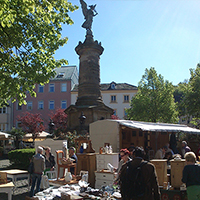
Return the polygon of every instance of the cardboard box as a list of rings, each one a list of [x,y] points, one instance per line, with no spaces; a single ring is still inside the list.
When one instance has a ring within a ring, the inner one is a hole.
[[[167,171],[167,159],[154,159],[149,161],[153,164],[154,164],[156,171],[158,179],[159,186],[163,186],[164,181],[165,182],[168,182]]]
[[[183,184],[181,180],[182,179],[182,175],[184,167],[186,164],[185,159],[180,159],[182,160],[171,160],[171,183],[172,187],[177,188],[181,188],[179,187]]]

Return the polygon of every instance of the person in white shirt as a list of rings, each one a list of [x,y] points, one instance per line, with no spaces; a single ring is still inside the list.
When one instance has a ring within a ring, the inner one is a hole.
[[[157,151],[155,155],[155,159],[163,159],[165,156],[165,154],[167,150],[167,146],[164,146],[158,150]]]

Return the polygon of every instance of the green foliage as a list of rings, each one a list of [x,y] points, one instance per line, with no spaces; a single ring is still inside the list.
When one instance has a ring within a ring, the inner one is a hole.
[[[8,157],[10,161],[11,162],[15,165],[21,166],[24,169],[28,169],[29,163],[30,163],[30,159],[31,159],[34,154],[35,156],[35,149],[20,149],[18,150],[13,150],[8,153]]]
[[[0,153],[4,152],[3,151],[3,147],[0,147]]]
[[[200,118],[200,86],[200,64],[197,64],[197,65],[196,69],[190,69],[190,73],[191,77],[190,77],[186,93],[185,102],[184,100],[187,111],[188,114],[193,116],[195,118]]]
[[[72,147],[76,146],[75,142],[75,138],[76,140],[78,138],[77,131],[76,133],[75,129],[73,133],[69,132],[65,133],[59,133],[59,137],[53,139],[58,139],[67,140],[68,144],[68,147],[74,146]]]
[[[138,93],[132,98],[131,102],[131,106],[128,110],[127,108],[128,117],[129,119],[134,120],[152,122],[176,123],[178,120],[177,115],[178,117],[178,113],[176,110],[176,103],[174,102],[174,98],[173,93],[174,89],[173,84],[169,82],[164,80],[163,76],[157,74],[156,70],[153,67],[148,70],[148,69],[145,70],[145,74],[142,77],[141,81],[139,82]]]
[[[54,57],[55,51],[60,47],[67,43],[68,38],[66,37],[62,38],[61,32],[62,30],[62,24],[74,24],[67,12],[72,12],[78,8],[66,0],[53,0],[49,1],[45,0],[41,1],[37,0],[1,0],[0,13],[0,67],[0,103],[1,105],[10,99],[18,100],[20,105],[24,103],[25,104],[26,93],[28,90],[31,96],[36,96],[34,89],[36,83],[41,84],[45,84],[55,74],[54,69],[61,66],[63,64],[67,64],[67,61],[63,59],[55,61]]]
[[[177,102],[177,106],[179,114],[179,116],[185,116],[187,115],[187,111],[185,102],[185,98],[188,91],[188,82],[186,79],[185,81],[178,84],[179,85],[174,87],[174,92],[175,102]]]
[[[25,134],[25,132],[23,132],[23,130],[19,128],[12,127],[11,131],[7,132],[13,136],[15,143],[15,145],[18,149],[19,147],[19,140],[21,140]]]

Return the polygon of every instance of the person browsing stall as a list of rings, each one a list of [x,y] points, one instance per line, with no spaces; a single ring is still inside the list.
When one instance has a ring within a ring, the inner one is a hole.
[[[115,170],[118,174],[120,170],[122,166],[122,165],[131,160],[130,156],[130,152],[125,148],[126,149],[121,149],[120,152],[120,158],[121,158],[119,162],[118,167],[119,168],[115,169]]]
[[[45,168],[46,166],[45,172],[48,171],[53,171],[55,168],[55,164],[56,164],[54,155],[51,153],[51,148],[50,147],[46,147],[45,150],[45,156],[44,154],[45,160]]]
[[[45,169],[45,159],[43,155],[42,156],[43,148],[39,146],[38,146],[37,150],[37,154],[34,156],[33,157],[34,171],[32,175],[32,184],[30,193],[30,197],[33,197],[34,196],[34,192],[35,184],[36,184],[36,188],[35,192],[38,193],[40,191],[40,187],[42,175]],[[37,184],[35,183],[37,182]]]
[[[167,150],[167,146],[164,146],[158,150],[157,151],[155,155],[155,159],[163,159],[165,156],[165,154]]]
[[[188,145],[186,141],[182,141],[182,147],[181,154],[182,152],[182,157],[183,159],[186,153],[191,151],[191,149]]]
[[[196,157],[195,153],[191,152],[187,152],[184,157],[185,157],[186,161],[186,165],[183,170],[182,182],[186,184],[187,190],[187,194],[188,200],[199,200],[200,198],[200,165],[196,163]]]
[[[120,191],[123,200],[161,200],[161,196],[158,184],[157,174],[156,173],[155,167],[152,163],[145,161],[144,162],[145,153],[144,149],[140,147],[136,147],[133,151],[133,160],[130,161],[123,165],[119,173],[120,185]],[[138,168],[139,166],[141,170],[142,182],[143,184],[141,185],[143,192],[143,193],[138,196],[136,194],[139,190],[138,191],[134,190],[134,186],[127,180],[132,178],[126,173],[130,173],[129,170],[133,170],[136,173],[135,169]],[[135,194],[134,193],[133,191],[135,191]]]
[[[74,147],[70,147],[69,150],[69,156],[72,160],[73,158],[73,163],[76,163],[77,166],[78,159],[75,153],[75,148]],[[74,173],[74,168],[72,167],[71,166],[70,171],[73,175]]]

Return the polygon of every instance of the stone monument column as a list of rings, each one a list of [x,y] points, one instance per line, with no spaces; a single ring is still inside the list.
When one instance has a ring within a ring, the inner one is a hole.
[[[102,104],[103,102],[101,97],[100,84],[100,63],[99,65],[100,56],[103,52],[103,48],[99,42],[93,40],[93,36],[91,35],[86,35],[86,39],[83,43],[79,42],[78,46],[75,48],[76,52],[79,56],[79,81],[78,94],[78,98],[76,104],[77,105],[95,105]]]

